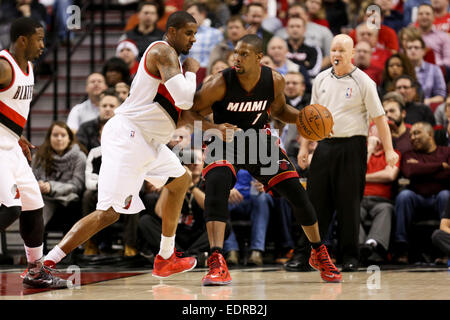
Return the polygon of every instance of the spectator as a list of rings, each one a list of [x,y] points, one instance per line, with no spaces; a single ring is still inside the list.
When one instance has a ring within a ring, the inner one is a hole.
[[[445,101],[445,102],[438,106],[434,113],[435,118],[436,122],[436,125],[446,127],[448,123],[447,117],[448,119],[447,111],[446,111],[450,105],[450,95],[448,95]]]
[[[262,28],[273,34],[278,30],[282,28],[283,24],[279,17],[276,10],[284,4],[280,3],[275,3],[281,1],[269,0],[253,0],[249,3],[255,4],[259,4],[263,6],[264,12],[264,18],[262,22]]]
[[[436,30],[441,31],[448,33],[450,33],[450,18],[449,1],[447,0],[431,0],[431,3],[434,10],[435,20],[434,18],[433,24]]]
[[[56,24],[58,35],[61,40],[66,40],[68,35],[70,40],[73,40],[74,36],[74,33],[70,33],[67,22],[70,17],[69,14],[72,12],[67,10],[69,6],[73,5],[73,0],[60,0],[56,1],[54,0],[46,1],[40,0],[39,2],[46,7],[46,10],[54,12],[54,19]]]
[[[114,110],[120,105],[121,101],[119,97],[115,93],[114,89],[107,89],[102,95],[99,106],[99,115],[97,118],[88,121],[81,124],[76,134],[78,141],[86,148],[88,152],[92,149],[96,147],[100,146],[100,129],[108,120],[114,116]],[[91,211],[87,212],[90,213]]]
[[[347,25],[348,23],[347,11],[346,6],[347,6],[345,2],[341,0],[324,0],[323,5],[326,11],[326,18],[330,26],[330,28],[334,36],[341,33],[341,28]]]
[[[10,23],[18,18],[23,17],[30,17],[37,21],[46,29],[49,21],[46,8],[36,0],[13,0],[9,1],[2,1],[1,7],[1,17],[3,21]]]
[[[303,65],[308,71],[309,75],[313,78],[320,72],[322,64],[322,54],[320,49],[306,45],[304,42],[305,39],[306,23],[302,18],[289,18],[286,29],[288,34],[288,51],[287,58],[300,65]]]
[[[383,69],[371,63],[372,49],[369,43],[365,41],[361,41],[356,44],[355,48],[354,61],[354,65],[363,71],[379,86],[381,82],[381,77]]]
[[[399,33],[400,47],[400,52],[406,55],[407,43],[408,41],[412,41],[421,39],[422,37],[420,32],[421,31],[414,27],[406,27],[402,29],[401,29]],[[434,64],[436,63],[435,58],[434,52],[431,48],[427,48],[426,47],[425,52],[424,60],[427,62]]]
[[[276,68],[276,66],[271,57],[267,55],[264,55],[262,59],[261,57],[261,65],[264,65],[271,68],[275,70]]]
[[[432,6],[428,4],[423,4],[418,7],[418,15],[417,20],[418,28],[421,32],[423,41],[424,41],[427,47],[432,49],[434,53],[435,57],[436,64],[440,66],[450,67],[450,35],[446,32],[434,30],[433,28],[434,14]]]
[[[329,58],[330,50],[330,45],[333,39],[333,35],[329,29],[323,26],[313,22],[309,21],[308,15],[306,11],[302,5],[298,3],[294,3],[289,7],[288,14],[288,18],[303,18],[306,23],[305,42],[307,45],[320,48],[323,57],[322,62],[322,70],[332,65]],[[281,28],[283,29],[278,30],[275,35],[280,37],[285,40],[287,40],[288,36],[286,28]]]
[[[139,4],[138,9],[138,16],[139,22],[137,26],[133,29],[126,32],[120,39],[121,40],[128,39],[132,40],[136,43],[139,50],[138,61],[140,59],[149,45],[151,43],[158,40],[163,40],[164,32],[156,27],[156,24],[159,19],[158,11],[159,7],[157,3],[152,1],[144,1]]]
[[[375,11],[367,11],[367,9],[371,4],[365,6],[363,21],[360,25],[364,25],[367,29],[372,30],[376,29],[378,32],[377,37],[378,35],[376,47],[379,49],[384,49],[389,51],[393,54],[399,51],[399,47],[398,38],[395,30],[383,24],[382,25],[383,19],[382,14],[380,15]],[[359,41],[356,36],[356,30],[352,30],[349,35],[355,42]],[[380,21],[381,25],[375,29],[375,22]],[[368,27],[367,21],[370,21],[371,28]]]
[[[100,97],[102,92],[107,89],[106,82],[104,77],[101,73],[94,72],[87,77],[86,86],[86,90],[88,97],[88,99],[72,108],[68,116],[67,125],[71,128],[73,132],[77,131],[81,123],[94,119],[99,116],[99,111],[98,104],[99,106]]]
[[[271,195],[261,191],[261,184],[258,183],[259,189],[256,185],[256,183],[248,171],[242,169],[237,172],[235,187],[230,192],[228,208],[230,212],[230,218],[232,222],[234,220],[251,219],[251,227],[250,256],[247,263],[249,265],[257,265],[259,266],[263,264],[263,254],[265,250],[265,244],[266,234],[270,215]],[[228,253],[227,262],[230,266],[238,264],[238,256],[239,246],[234,231],[231,231],[230,235],[224,242],[224,252]]]
[[[205,69],[205,72],[209,64],[210,53],[216,45],[220,43],[223,39],[223,35],[221,31],[208,25],[205,20],[206,20],[208,9],[204,4],[198,3],[193,3],[186,8],[186,12],[187,12],[193,16],[197,22],[198,26],[196,37],[196,41],[193,45],[189,52],[189,56],[195,59],[200,63],[200,67]]]
[[[372,49],[371,64],[377,67],[382,69],[385,65],[385,61],[392,55],[392,51],[386,49],[379,45],[379,31],[375,29],[371,28],[364,22],[359,25],[356,29],[356,36],[357,42],[364,41],[368,42]]]
[[[385,261],[389,247],[391,227],[391,222],[394,212],[394,206],[391,200],[392,196],[392,185],[397,179],[399,172],[400,161],[393,167],[387,165],[383,148],[376,126],[374,124],[369,130],[367,153],[367,169],[365,177],[366,181],[363,198],[361,204],[361,220],[359,236],[359,243],[362,245],[360,251],[360,257],[363,262],[374,263],[380,263]],[[370,228],[366,228],[366,224],[369,220],[371,223]]]
[[[408,263],[407,251],[409,242],[408,233],[409,228],[414,218],[418,218],[420,208],[425,215],[419,218],[438,219],[442,219],[450,193],[450,148],[443,146],[436,146],[434,138],[433,127],[429,124],[424,122],[414,123],[411,129],[411,142],[414,150],[405,153],[402,160],[401,169],[402,174],[411,181],[408,188],[400,192],[396,199],[395,211],[396,221],[395,238],[397,255],[396,261],[400,263]]]
[[[295,63],[287,58],[288,51],[288,47],[287,42],[280,38],[281,37],[274,36],[270,41],[268,45],[268,55],[272,60],[275,66],[275,70],[277,70],[280,74],[285,75],[289,72],[301,72],[305,79],[306,86],[310,88],[310,83],[309,76],[308,72],[304,66]]]
[[[106,61],[103,67],[102,72],[105,78],[106,83],[108,87],[114,87],[117,83],[121,82],[130,83],[130,70],[126,63],[122,59],[114,57]]]
[[[440,225],[440,229],[435,231],[432,235],[432,240],[433,244],[441,250],[441,252],[447,256],[447,258],[450,257],[450,202],[448,199],[446,209],[442,217]]]
[[[71,130],[64,122],[56,121],[50,127],[47,131],[44,141],[33,158],[32,165],[32,170],[38,181],[40,189],[44,199],[44,225],[46,226],[55,215],[59,221],[65,234],[79,218],[80,197],[84,188],[85,176],[86,155],[81,150],[78,144],[75,136]]]
[[[395,90],[395,85],[394,80],[398,77],[405,74],[411,77],[415,81],[417,81],[415,72],[414,68],[408,58],[404,55],[400,53],[396,53],[387,59],[382,73],[382,78],[381,83],[378,89],[379,91],[379,95],[383,96],[387,93]]]
[[[408,25],[413,24],[416,22],[417,18],[418,7],[422,4],[430,4],[430,0],[408,0],[404,3],[403,12],[403,22],[404,26],[410,26]]]
[[[403,20],[403,14],[398,11],[393,9],[393,5],[392,7],[393,1],[391,0],[375,0],[374,3],[380,7],[382,14],[383,20],[383,24],[393,29],[397,33],[404,27]]]
[[[255,34],[259,36],[263,41],[263,49],[264,55],[267,51],[267,47],[268,43],[273,36],[273,34],[262,27],[262,23],[266,14],[264,7],[258,3],[251,2],[246,8],[246,14],[244,15],[247,25],[247,34]]]
[[[227,21],[226,28],[226,38],[222,40],[219,44],[215,46],[211,53],[209,58],[210,64],[214,61],[218,59],[226,59],[227,55],[230,51],[233,52],[235,46],[240,38],[244,36],[246,33],[245,25],[245,21],[239,16],[233,16]]]
[[[203,81],[204,82],[208,81],[212,76],[229,67],[230,67],[226,60],[220,59],[218,59],[211,64],[211,69],[208,75]]]
[[[406,113],[404,100],[401,94],[395,92],[391,92],[383,96],[383,107],[387,116],[392,138],[394,149],[399,151],[402,154],[413,149],[410,140],[410,130],[405,124]]]
[[[285,91],[284,91],[286,98],[286,103],[290,105],[299,110],[306,106],[310,101],[310,94],[306,92],[306,87],[305,80],[303,76],[300,72],[290,71],[285,76]]]
[[[119,82],[115,85],[114,89],[119,98],[119,99],[121,102],[122,103],[128,97],[130,90],[130,85],[124,82]]]
[[[442,129],[436,130],[435,133],[435,137],[436,143],[437,145],[446,146],[450,146],[450,97],[447,97],[446,103],[445,106],[445,113],[446,119],[445,124]]]
[[[424,121],[429,122],[433,126],[435,125],[435,121],[434,116],[432,110],[428,106],[418,102],[418,97],[417,93],[419,84],[410,77],[406,75],[402,75],[395,80],[395,91],[401,94],[403,97],[405,104],[406,115],[405,122],[409,124],[413,124],[417,122]]]
[[[328,21],[326,19],[326,15],[325,10],[322,5],[322,0],[306,0],[305,3],[305,7],[309,16],[309,21],[316,23],[323,26],[327,28],[330,28]]]
[[[119,43],[116,49],[116,57],[121,59],[125,62],[129,69],[129,79],[132,80],[137,72],[139,66],[139,62],[137,58],[139,54],[138,48],[135,43],[131,40],[126,39],[119,42]]]
[[[425,47],[425,42],[421,39],[407,42],[407,48],[406,52],[408,57],[414,66],[415,68],[417,78],[422,88],[424,95],[424,103],[427,105],[443,102],[446,95],[446,84],[441,69],[437,66],[424,61]]]

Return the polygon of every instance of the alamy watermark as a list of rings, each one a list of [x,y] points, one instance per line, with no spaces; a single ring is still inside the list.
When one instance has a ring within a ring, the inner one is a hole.
[[[66,13],[68,16],[66,20],[66,25],[69,30],[77,30],[81,29],[81,10],[79,6],[75,5],[71,5],[66,8]]]
[[[379,6],[377,5],[371,5],[367,8],[366,12],[366,16],[368,16],[368,18],[366,22],[367,27],[372,30],[379,30],[381,27],[381,10]]]
[[[379,266],[375,265],[370,265],[367,269],[367,274],[371,274],[367,280],[366,283],[367,289],[372,290],[377,290],[381,289],[381,271]]]

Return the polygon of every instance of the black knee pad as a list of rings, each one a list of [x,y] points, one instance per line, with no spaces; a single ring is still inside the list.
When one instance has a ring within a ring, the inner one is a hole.
[[[311,226],[317,222],[317,218],[314,207],[312,205],[306,192],[303,187],[302,187],[298,178],[290,178],[280,182],[273,187],[277,193],[287,199],[292,206],[293,210],[293,213],[297,223],[303,226]]]
[[[23,240],[26,246],[32,248],[40,246],[43,243],[44,229],[43,208],[39,208],[41,209],[27,211],[23,211],[20,216],[20,233]]]
[[[19,206],[13,206],[9,207],[2,205],[0,205],[0,232],[6,230],[20,215],[21,211],[21,207]]]
[[[229,217],[228,202],[230,191],[234,184],[234,175],[230,168],[226,167],[217,167],[210,170],[205,177],[205,184],[206,188],[205,193],[205,222],[214,221],[220,221],[226,223]]]

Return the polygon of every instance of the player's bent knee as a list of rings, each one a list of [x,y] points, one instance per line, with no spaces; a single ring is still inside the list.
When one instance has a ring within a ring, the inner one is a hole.
[[[21,211],[21,207],[17,206],[7,207],[3,205],[0,205],[0,231],[2,232],[6,230],[13,222],[17,220],[17,219],[20,215]]]
[[[120,217],[120,214],[115,211],[111,206],[110,208],[104,211],[98,211],[101,213],[97,215],[97,218],[100,224],[103,224],[110,225],[118,221]]]

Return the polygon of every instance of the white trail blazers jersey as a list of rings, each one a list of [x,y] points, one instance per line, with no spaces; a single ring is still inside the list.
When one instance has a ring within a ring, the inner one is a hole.
[[[0,58],[8,61],[13,70],[12,80],[9,86],[4,88],[0,88],[0,134],[9,134],[14,135],[17,139],[21,135],[25,126],[28,116],[30,108],[30,103],[32,99],[33,95],[34,81],[33,66],[31,62],[28,62],[28,68],[27,73],[24,73],[8,50],[2,50],[0,53]]]

